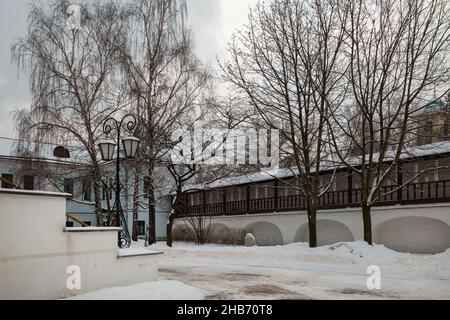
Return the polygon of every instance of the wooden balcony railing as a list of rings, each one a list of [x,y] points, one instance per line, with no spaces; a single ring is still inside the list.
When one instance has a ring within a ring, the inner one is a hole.
[[[179,216],[188,216],[209,215],[213,216],[250,214],[280,212],[295,211],[306,210],[306,205],[304,196],[300,195],[292,195],[290,196],[283,196],[235,201],[231,201],[216,203],[205,203],[198,205],[194,205],[182,206],[179,211]],[[418,183],[411,183],[406,185],[401,188],[395,185],[383,187],[375,204],[376,206],[380,206],[430,203],[450,202],[450,180],[444,181],[437,181]],[[319,198],[319,209],[334,209],[352,207],[359,207],[361,200],[361,189],[351,189],[353,190],[331,191],[324,194]]]

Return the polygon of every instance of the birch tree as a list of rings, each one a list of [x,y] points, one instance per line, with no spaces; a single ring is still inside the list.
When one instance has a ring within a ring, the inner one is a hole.
[[[137,102],[134,110],[139,120],[140,133],[139,137],[142,141],[141,154],[146,162],[148,178],[148,193],[149,227],[148,241],[151,245],[156,241],[155,226],[155,208],[156,204],[155,189],[155,169],[160,163],[165,152],[172,144],[170,137],[177,125],[177,120],[188,112],[208,81],[209,76],[191,50],[191,43],[189,31],[185,25],[186,5],[184,0],[133,0],[129,7],[131,14],[128,25],[127,39],[121,44],[122,54],[121,66],[126,77],[129,90]]]
[[[19,135],[23,140],[40,141],[78,145],[86,150],[91,166],[95,197],[95,207],[99,224],[103,223],[101,218],[100,169],[97,157],[97,143],[102,134],[101,127],[104,119],[115,114],[128,105],[128,97],[116,72],[116,67],[119,63],[117,45],[118,39],[123,37],[125,21],[122,7],[114,2],[95,2],[90,5],[71,5],[67,0],[49,2],[45,4],[34,2],[30,4],[27,34],[12,45],[12,58],[19,68],[30,73],[30,85],[32,96],[31,109],[18,112],[16,116]]]

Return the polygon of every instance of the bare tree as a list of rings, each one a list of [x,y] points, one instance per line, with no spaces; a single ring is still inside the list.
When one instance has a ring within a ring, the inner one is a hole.
[[[339,59],[344,34],[339,27],[339,16],[335,1],[324,1],[276,0],[268,4],[261,2],[250,12],[248,27],[235,35],[229,47],[230,61],[222,67],[226,78],[242,92],[260,117],[270,128],[279,129],[281,138],[285,141],[283,150],[290,158],[295,168],[296,181],[293,185],[305,198],[309,224],[309,242],[311,247],[317,246],[316,218],[319,198],[331,184],[320,182],[320,165],[329,152],[327,145],[324,141],[328,134],[326,125],[327,112],[327,104],[340,84],[342,69]]]
[[[122,51],[122,67],[127,79],[127,84],[131,93],[137,99],[136,113],[139,119],[140,137],[143,142],[141,155],[147,162],[148,185],[149,233],[148,238],[150,244],[156,242],[155,227],[155,169],[164,153],[171,145],[170,136],[177,124],[177,120],[190,109],[210,77],[192,53],[189,32],[185,26],[186,6],[184,0],[134,0],[130,5],[131,18],[129,22],[127,40],[121,45]]]
[[[168,169],[172,176],[174,180],[175,184],[175,196],[173,197],[171,211],[169,215],[166,232],[167,238],[166,242],[169,247],[172,247],[173,241],[172,235],[173,225],[176,218],[182,216],[182,210],[187,206],[186,200],[186,196],[185,192],[188,190],[182,190],[185,183],[189,181],[198,173],[196,165],[188,165],[180,167],[172,163],[168,165]]]
[[[100,177],[100,169],[97,157],[97,141],[102,135],[101,126],[104,119],[115,114],[127,105],[128,97],[124,92],[115,67],[118,63],[117,40],[123,37],[125,19],[121,7],[114,2],[95,2],[91,5],[71,6],[70,1],[53,1],[43,6],[33,2],[30,8],[28,31],[27,35],[16,42],[12,47],[12,56],[18,67],[30,71],[30,85],[33,98],[31,110],[22,110],[16,115],[19,134],[22,139],[36,141],[43,141],[59,143],[72,143],[83,147],[87,152],[92,168],[96,209],[99,224],[103,222],[101,218]]]
[[[408,0],[400,1],[385,0],[381,1],[347,0],[338,2],[341,20],[340,27],[345,33],[345,43],[342,55],[349,67],[345,75],[349,88],[345,98],[345,105],[336,105],[327,99],[329,116],[327,122],[330,128],[330,140],[339,159],[357,179],[361,189],[361,201],[365,241],[372,245],[371,208],[380,196],[381,187],[399,170],[398,165],[406,146],[415,142],[411,140],[414,130],[413,119],[432,97],[436,89],[443,94],[448,91],[450,18],[449,1]]]
[[[177,152],[182,153],[189,147],[188,156],[181,154],[181,159],[176,160],[173,156],[165,157],[165,164],[173,179],[174,185],[174,196],[167,226],[167,246],[172,247],[172,229],[176,218],[185,216],[183,210],[189,205],[187,194],[194,191],[198,191],[197,186],[194,181],[203,185],[203,190],[207,190],[207,185],[240,171],[238,167],[226,161],[227,156],[234,159],[235,152],[234,143],[227,144],[227,138],[231,140],[230,133],[233,129],[245,127],[250,118],[251,114],[240,105],[237,99],[229,98],[214,98],[212,94],[205,99],[199,102],[200,109],[194,113],[179,119],[179,129],[172,138],[172,154]],[[204,227],[209,227],[203,219],[188,217],[187,221],[191,224],[192,228],[197,235],[197,239],[203,238],[199,235],[204,234]],[[194,132],[198,123],[213,128],[213,135],[208,135],[204,132]],[[195,155],[201,155],[201,162],[194,161]],[[184,147],[179,146],[184,143],[184,139],[189,139],[188,145]],[[239,144],[238,148],[245,148]],[[206,237],[210,234],[208,230]]]
[[[210,233],[211,229],[211,215],[201,215],[197,216],[193,216],[185,218],[184,222],[188,230],[192,231],[194,240],[197,245],[201,245],[206,244],[209,238]]]

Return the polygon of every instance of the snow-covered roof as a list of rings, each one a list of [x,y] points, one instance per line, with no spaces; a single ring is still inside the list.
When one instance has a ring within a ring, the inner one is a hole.
[[[187,191],[215,189],[227,187],[274,180],[292,177],[298,174],[297,168],[284,168],[268,171],[260,171],[238,176],[228,177],[209,182],[186,185],[183,189]],[[400,157],[400,159],[405,160],[415,158],[421,158],[429,156],[440,155],[450,153],[450,141],[445,141],[432,144],[405,148]],[[341,168],[346,168],[335,156],[336,160],[327,160],[323,162],[320,170],[324,172]],[[353,166],[357,166],[361,163],[362,157],[358,156],[347,159],[347,162]],[[392,160],[395,155],[394,150],[385,155],[383,161],[388,162]],[[378,161],[379,154],[374,154],[373,158],[375,162]]]
[[[53,154],[54,149],[60,145],[48,143],[44,143],[32,142],[9,138],[0,137],[0,158],[17,159],[30,159],[48,162],[72,164],[89,164],[89,155],[83,148],[70,146],[64,146],[70,153],[70,158],[65,159],[56,157]],[[20,147],[21,152],[17,152],[18,146]]]
[[[287,168],[282,169],[278,169],[269,171],[263,171],[255,172],[243,175],[224,178],[216,180],[212,182],[201,183],[195,184],[186,185],[183,189],[186,191],[198,190],[209,189],[215,189],[227,187],[252,183],[267,181],[272,180],[276,178],[280,179],[294,176],[295,169]]]

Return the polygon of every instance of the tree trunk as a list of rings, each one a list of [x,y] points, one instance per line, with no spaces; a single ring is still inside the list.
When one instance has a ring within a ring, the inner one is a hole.
[[[149,220],[147,240],[148,245],[152,245],[152,244],[156,243],[156,211],[155,196],[154,173],[154,165],[149,163],[148,178],[148,191],[147,189],[148,200],[149,208],[148,206],[149,214]]]
[[[101,187],[100,178],[101,180],[100,173],[96,170],[94,168],[93,177],[94,196],[95,206],[95,210],[97,221],[97,226],[102,226],[105,224],[104,223],[102,208]]]
[[[317,246],[317,222],[316,220],[317,210],[315,207],[311,205],[312,206],[308,206],[307,211],[308,217],[309,237],[309,244],[310,248],[316,248]]]
[[[132,236],[132,240],[136,242],[138,241],[138,224],[139,216],[138,218],[139,206],[139,196],[140,188],[139,190],[140,180],[140,175],[141,173],[138,167],[135,170],[134,180],[133,201],[133,221]]]
[[[175,215],[172,211],[171,214],[170,213],[169,218],[166,229],[167,233],[166,243],[168,247],[172,247],[173,243],[172,235],[172,231],[175,218]]]
[[[369,245],[373,245],[372,238],[372,231],[371,212],[371,207],[366,205],[363,205],[362,209],[363,219],[364,235],[364,239]]]
[[[166,243],[168,247],[172,247],[173,242],[172,233],[173,226],[176,216],[180,213],[180,209],[184,206],[182,190],[181,191],[181,186],[180,184],[177,188],[176,197],[173,202],[171,213],[170,212],[169,218],[166,229]]]

